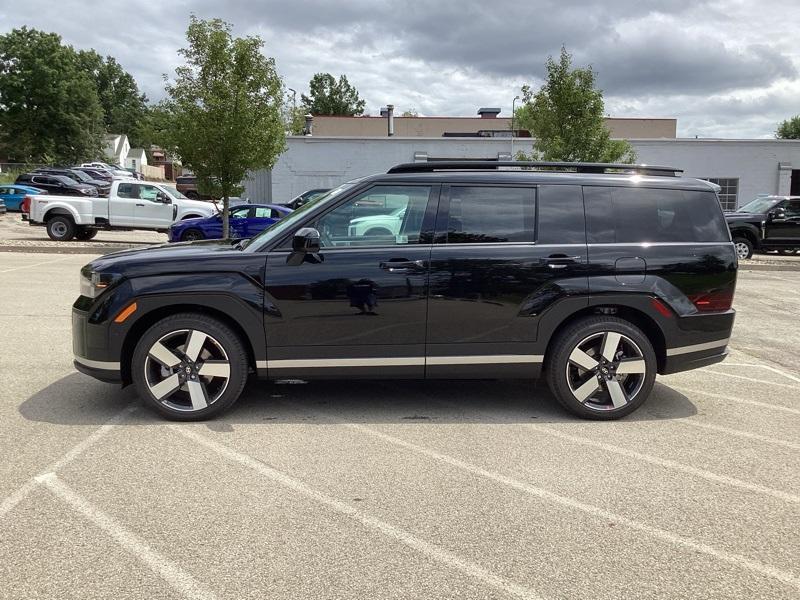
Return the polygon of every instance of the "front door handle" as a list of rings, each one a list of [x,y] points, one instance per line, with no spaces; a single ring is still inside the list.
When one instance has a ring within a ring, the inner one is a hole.
[[[140,207],[144,207],[145,206],[144,204],[136,203],[136,206]]]
[[[391,273],[410,273],[408,272],[423,270],[427,268],[427,261],[423,260],[416,260],[412,261],[404,258],[396,258],[379,264],[380,268]]]

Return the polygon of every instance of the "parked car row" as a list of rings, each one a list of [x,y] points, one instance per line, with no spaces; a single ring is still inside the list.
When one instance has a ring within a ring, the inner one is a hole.
[[[285,206],[267,204],[243,204],[230,209],[229,219],[230,231],[230,237],[242,239],[253,237],[279,220],[293,211]],[[168,233],[170,242],[182,242],[206,239],[222,239],[222,218],[219,213],[206,218],[186,219],[174,223],[170,228]]]

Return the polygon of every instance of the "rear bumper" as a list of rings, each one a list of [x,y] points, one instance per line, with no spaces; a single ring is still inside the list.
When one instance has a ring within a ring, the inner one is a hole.
[[[680,348],[676,348],[668,349],[664,367],[660,373],[665,375],[700,368],[723,361],[728,356],[729,352],[727,345],[729,339],[724,339],[713,342]]]

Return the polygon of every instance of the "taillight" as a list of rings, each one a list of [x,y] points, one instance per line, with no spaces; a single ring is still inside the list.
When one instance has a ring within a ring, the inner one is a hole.
[[[31,200],[30,196],[26,195],[23,200],[21,204],[21,212],[28,214],[30,213],[30,208]]]
[[[725,289],[715,290],[702,294],[689,295],[689,300],[694,304],[698,311],[703,312],[717,312],[726,311],[731,308],[733,299],[733,290],[729,288]]]

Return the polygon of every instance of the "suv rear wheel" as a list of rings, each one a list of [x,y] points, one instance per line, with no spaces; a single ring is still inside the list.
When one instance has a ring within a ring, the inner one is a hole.
[[[132,377],[140,396],[161,414],[172,420],[187,421],[207,419],[226,410],[238,399],[246,383],[248,371],[248,356],[240,338],[225,324],[213,318],[201,314],[185,313],[163,318],[146,331],[137,344],[132,360]]]
[[[646,400],[652,390],[656,373],[656,357],[651,343],[642,331],[629,322],[619,318],[602,316],[580,319],[569,326],[558,335],[548,357],[547,374],[548,383],[557,400],[569,411],[584,418],[599,420],[617,419],[634,411]]]

